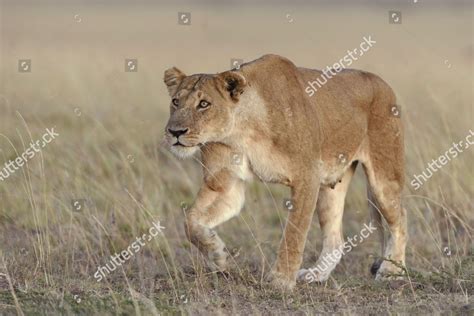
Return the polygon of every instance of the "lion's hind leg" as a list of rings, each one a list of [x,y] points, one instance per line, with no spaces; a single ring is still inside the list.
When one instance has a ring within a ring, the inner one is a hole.
[[[406,211],[401,204],[401,183],[383,177],[383,171],[375,172],[371,170],[366,173],[370,174],[369,179],[370,187],[374,194],[375,200],[370,202],[374,203],[372,212],[379,212],[385,220],[389,228],[389,235],[387,244],[383,247],[383,256],[385,260],[379,260],[374,263],[371,270],[376,276],[376,280],[393,275],[397,275],[403,272],[402,268],[405,264],[405,250],[407,239],[407,232]],[[377,223],[378,219],[376,219],[376,227],[383,229],[382,225]],[[383,236],[381,241],[384,243]],[[376,214],[375,218],[379,217]],[[381,235],[384,233],[381,230]]]
[[[383,248],[383,256],[385,260],[376,261],[372,267],[371,271],[375,274],[377,279],[399,275],[403,272],[405,263],[405,251],[407,239],[407,227],[406,210],[402,207],[401,200],[401,196],[404,180],[402,139],[395,136],[394,139],[384,139],[380,136],[371,138],[371,145],[369,153],[364,161],[362,161],[369,184],[370,202],[375,226],[381,230],[379,233],[382,238]],[[383,236],[381,217],[385,220],[389,229],[389,235],[386,245]]]

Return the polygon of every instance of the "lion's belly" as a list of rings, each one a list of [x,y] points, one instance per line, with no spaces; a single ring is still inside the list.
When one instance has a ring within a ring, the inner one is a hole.
[[[327,149],[322,151],[322,158],[319,165],[321,184],[333,187],[341,180],[347,170],[352,164],[355,161],[363,160],[367,146],[367,138],[364,137],[353,142],[353,146],[349,146],[345,149],[329,150]]]

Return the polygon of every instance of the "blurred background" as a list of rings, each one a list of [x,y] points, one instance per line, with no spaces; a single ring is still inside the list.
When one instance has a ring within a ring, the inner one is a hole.
[[[407,263],[422,288],[411,285],[398,299],[405,302],[407,311],[454,309],[469,303],[474,271],[472,234],[474,222],[473,202],[474,182],[472,147],[467,149],[436,173],[416,192],[409,184],[414,174],[422,174],[427,165],[473,131],[473,1],[82,1],[4,1],[0,2],[0,164],[17,158],[50,127],[60,135],[20,169],[0,183],[0,309],[34,311],[134,311],[144,308],[171,311],[261,312],[275,310],[282,299],[288,311],[310,311],[317,303],[319,311],[350,310],[360,312],[387,310],[383,289],[365,288],[370,277],[369,268],[380,247],[373,236],[344,258],[330,281],[339,286],[331,293],[316,287],[299,289],[289,304],[287,296],[274,298],[270,290],[259,291],[263,276],[273,263],[286,216],[282,202],[290,193],[285,187],[256,183],[249,184],[243,213],[217,229],[234,256],[235,272],[229,279],[213,278],[205,272],[201,256],[186,240],[182,226],[185,209],[191,204],[202,180],[198,160],[180,161],[160,146],[170,101],[162,79],[166,68],[176,66],[187,74],[220,72],[230,69],[232,60],[251,61],[268,52],[285,56],[299,66],[321,69],[333,64],[369,36],[377,43],[350,66],[378,74],[395,90],[405,126],[406,148],[406,188],[402,202],[408,211],[410,240],[407,251]],[[147,231],[153,220],[160,220],[165,234],[156,238],[135,257],[99,284],[92,276],[99,265],[104,265],[112,254],[126,248],[137,237]],[[347,197],[344,218],[344,236],[355,235],[369,220],[363,173],[359,169]],[[307,243],[304,267],[314,265],[322,243],[316,217]],[[342,296],[347,299],[335,304],[332,298]],[[216,301],[210,302],[210,292],[217,294]],[[44,304],[45,292],[52,298]]]

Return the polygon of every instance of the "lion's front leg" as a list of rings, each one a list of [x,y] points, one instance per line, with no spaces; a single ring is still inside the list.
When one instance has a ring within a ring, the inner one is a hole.
[[[222,223],[237,215],[240,211],[244,202],[244,184],[241,180],[233,178],[227,178],[222,186],[218,190],[214,189],[207,183],[202,187],[193,206],[186,215],[185,226],[186,234],[189,240],[208,258],[210,268],[214,270],[223,271],[226,267],[227,252],[225,250],[225,244],[213,229],[213,228]]]
[[[277,260],[271,272],[270,277],[271,282],[277,287],[281,288],[290,289],[295,285],[297,272],[301,264],[308,231],[310,226],[315,209],[319,190],[319,179],[310,179],[296,183],[292,188],[292,195],[293,209],[289,214],[284,233],[279,250]]]

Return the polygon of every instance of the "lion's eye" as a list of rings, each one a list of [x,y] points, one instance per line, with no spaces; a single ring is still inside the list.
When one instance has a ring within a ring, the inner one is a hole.
[[[199,109],[204,109],[209,107],[210,105],[211,104],[207,101],[203,100],[201,100],[198,106]]]
[[[173,99],[172,100],[172,104],[177,107],[179,104],[179,100],[175,98]]]

